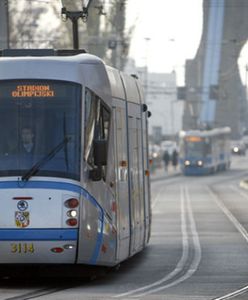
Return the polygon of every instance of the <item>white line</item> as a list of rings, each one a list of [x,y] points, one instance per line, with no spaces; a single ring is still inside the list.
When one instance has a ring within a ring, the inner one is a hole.
[[[195,250],[195,257],[193,263],[194,261],[193,267],[194,265],[194,270],[196,271],[198,267],[201,260],[201,247],[198,233],[196,227],[195,221],[192,209],[190,200],[189,193],[188,189],[186,189],[187,206],[188,208],[190,220],[191,229],[192,235],[193,233],[193,238]]]
[[[219,207],[233,224],[236,228],[239,231],[246,241],[248,244],[248,234],[244,227],[241,225],[233,215],[226,207],[222,202],[220,202],[216,195],[212,192],[208,186],[207,189],[209,193],[212,197],[216,203]]]
[[[190,201],[188,190],[189,189],[185,188],[185,192],[187,203],[187,208],[190,220],[190,224],[191,232],[193,237],[194,251],[194,258],[190,265],[188,270],[184,275],[180,277],[176,280],[168,284],[148,291],[142,294],[135,295],[134,297],[142,297],[147,295],[153,293],[163,290],[176,285],[186,280],[192,276],[194,274],[198,267],[201,259],[201,248],[199,239],[195,224],[195,222]]]
[[[165,187],[164,186],[160,188],[156,196],[152,202],[152,206],[151,204],[152,210],[156,205],[157,203],[161,192]]]
[[[214,300],[227,300],[243,294],[244,293],[248,290],[248,286],[246,286],[238,290],[228,294],[224,296],[217,298],[212,299]]]
[[[231,188],[233,191],[237,192],[243,197],[248,200],[248,194],[243,191],[242,191],[238,188],[236,186],[232,185]]]
[[[226,207],[218,198],[208,186],[207,189],[209,193],[219,207],[233,224],[236,228],[239,231],[246,241],[248,244],[248,234],[244,227],[241,225],[233,215]],[[226,300],[235,297],[244,293],[248,290],[248,285],[240,289],[226,295],[218,298],[214,298],[214,300]]]
[[[142,287],[137,289],[132,290],[128,292],[113,296],[113,298],[118,298],[132,295],[138,292],[141,292],[164,283],[169,280],[176,276],[183,268],[187,260],[189,252],[189,248],[188,237],[186,228],[185,207],[185,199],[183,195],[183,191],[181,186],[180,188],[181,208],[181,221],[182,241],[182,255],[175,269],[170,273],[161,279],[151,284]]]

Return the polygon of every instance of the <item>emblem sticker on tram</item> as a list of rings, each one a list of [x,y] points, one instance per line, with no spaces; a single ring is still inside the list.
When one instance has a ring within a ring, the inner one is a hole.
[[[20,200],[17,204],[17,208],[21,211],[23,211],[27,210],[28,206],[28,202],[23,200],[21,202]]]
[[[29,219],[30,215],[29,212],[25,211],[19,211],[15,212],[15,222],[17,227],[22,228],[27,227],[30,223],[30,217]]]

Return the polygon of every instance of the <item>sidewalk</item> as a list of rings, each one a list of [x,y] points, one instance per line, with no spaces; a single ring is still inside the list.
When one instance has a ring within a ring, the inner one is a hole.
[[[157,168],[152,172],[151,173],[150,177],[151,181],[153,181],[165,179],[176,176],[180,175],[181,173],[178,166],[175,170],[173,166],[169,166],[168,169],[168,171],[164,171],[166,170],[162,167]]]

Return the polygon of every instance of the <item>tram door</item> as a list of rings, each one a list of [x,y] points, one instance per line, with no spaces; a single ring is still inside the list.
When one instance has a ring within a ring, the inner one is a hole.
[[[143,180],[144,182],[144,191],[145,211],[145,242],[148,242],[150,237],[151,223],[151,215],[150,194],[150,179],[148,174],[144,172]],[[148,130],[147,117],[147,111],[145,115],[143,111],[142,134],[143,132],[143,155],[144,163],[143,161],[144,166],[144,170],[149,170],[148,151],[147,130]]]
[[[126,103],[127,102],[115,99],[115,107],[113,107],[114,130],[115,146],[115,165],[116,171],[115,171],[117,179],[116,192],[118,205],[118,209],[117,211],[118,215],[117,222],[118,234],[117,259],[121,260],[126,258],[129,256],[130,240],[130,216],[129,203],[128,172],[128,159],[127,136],[126,113]]]
[[[142,129],[140,115],[140,106],[132,103],[128,103],[128,132],[129,154],[129,173],[130,204],[131,226],[131,238],[130,253],[131,255],[141,248],[144,242],[144,211],[143,188],[143,177],[142,173],[143,169],[142,142]]]

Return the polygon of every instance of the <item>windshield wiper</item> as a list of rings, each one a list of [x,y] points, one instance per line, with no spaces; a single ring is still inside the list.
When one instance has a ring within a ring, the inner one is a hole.
[[[55,147],[45,156],[40,160],[25,173],[22,177],[22,181],[28,181],[30,177],[31,177],[37,173],[44,164],[45,164],[55,156],[70,140],[72,138],[66,137],[65,137],[62,142],[61,142]]]

